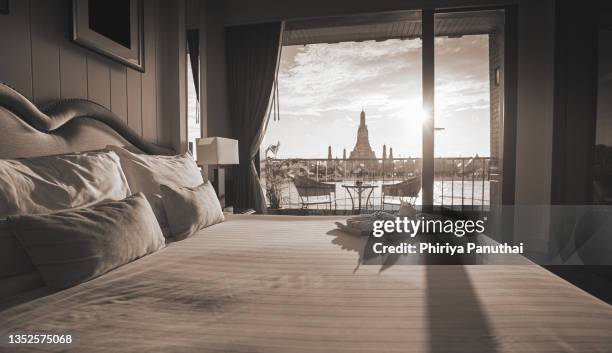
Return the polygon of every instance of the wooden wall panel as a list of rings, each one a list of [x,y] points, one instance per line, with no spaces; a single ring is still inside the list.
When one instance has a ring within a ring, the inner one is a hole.
[[[125,66],[117,63],[112,63],[110,66],[110,95],[111,93],[110,102],[110,109],[126,123],[128,123],[127,82],[127,71]]]
[[[183,2],[163,2],[159,0],[148,0],[144,2],[145,46],[145,73],[139,72],[72,42],[71,23],[72,0],[20,0],[11,2],[10,15],[0,15],[0,81],[12,86],[40,107],[50,101],[62,98],[85,98],[98,103],[111,110],[145,139],[168,146],[179,145],[181,137],[176,130],[181,130],[181,119],[185,119],[183,111],[185,107],[178,106],[183,87],[184,77],[174,77],[182,73],[185,65],[176,59],[185,56],[184,49],[185,43],[176,43],[177,39],[184,40],[184,34],[175,32],[184,25],[185,8]],[[165,34],[163,28],[172,28],[172,35]],[[162,102],[168,94],[172,96],[166,103]],[[168,64],[180,66],[168,68]]]
[[[157,108],[156,104],[157,94],[157,81],[156,68],[157,64],[156,55],[157,47],[156,49],[157,7],[156,1],[149,1],[144,3],[144,17],[151,20],[145,22],[144,34],[145,36],[145,57],[147,60],[145,63],[145,72],[142,76],[141,88],[142,96],[142,127],[143,137],[148,141],[153,142],[157,142]]]
[[[169,118],[162,118],[161,144],[170,146],[179,153],[185,152],[187,148],[187,103],[186,60],[185,1],[181,0],[174,2],[160,1],[160,14],[159,19],[161,23],[159,30],[164,34],[160,39],[164,46],[158,59],[162,60],[159,73],[159,79],[163,80],[163,94],[159,96],[162,108],[158,113]]]
[[[31,32],[32,54],[33,102],[38,105],[42,105],[60,98],[60,71],[59,48],[58,42],[61,37],[61,28],[58,19],[60,16],[60,9],[57,2],[41,0],[31,0]]]
[[[141,74],[137,71],[127,67],[127,97],[128,119],[128,125],[138,133],[142,135],[142,105],[141,82]]]
[[[109,65],[106,59],[94,53],[88,53],[87,58],[87,73],[88,95],[88,99],[98,103],[110,109],[110,70]]]
[[[60,49],[60,84],[61,98],[79,98],[86,99],[88,98],[87,75],[87,60],[85,55],[80,50],[76,50],[68,46],[62,46]]]
[[[177,152],[182,153],[186,152],[188,147],[187,132],[187,64],[186,15],[186,5],[185,0],[180,0],[173,3],[176,12],[173,17],[173,25],[176,29],[176,37],[170,42],[176,44],[176,47],[170,46],[168,48],[176,58],[178,65],[175,66],[176,70],[170,74],[177,80],[178,89],[174,97],[173,114],[168,110],[168,114],[176,120],[167,120],[172,126],[178,129],[178,134],[172,140],[172,146]]]
[[[61,98],[78,98],[87,99],[87,67],[86,50],[74,44],[71,40],[71,29],[70,27],[72,3],[70,0],[61,0],[59,3],[60,8],[59,13],[59,26],[58,31],[59,35],[57,39],[59,49],[60,71],[60,88]]]
[[[169,145],[170,141],[164,139],[164,129],[165,131],[163,113],[162,84],[165,80],[162,80],[162,67],[164,52],[161,48],[161,46],[164,41],[164,22],[162,16],[161,5],[158,0],[155,0],[158,14],[156,17],[157,23],[156,22],[157,28],[155,35],[156,55],[155,69],[156,81],[156,99],[157,121],[157,143],[164,145]],[[152,65],[148,68],[153,69]]]
[[[0,15],[0,31],[2,38],[0,41],[0,81],[9,85],[30,99],[32,98],[31,49],[31,42],[29,21],[30,13],[30,4],[28,0],[12,1],[10,4],[10,14],[6,15]]]

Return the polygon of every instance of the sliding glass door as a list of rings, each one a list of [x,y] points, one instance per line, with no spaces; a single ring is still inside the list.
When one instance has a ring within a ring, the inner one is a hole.
[[[508,31],[508,8],[463,11],[432,9],[290,21],[285,26],[278,82],[279,114],[269,124],[262,146],[262,184],[268,191],[283,190],[269,199],[281,200],[271,208],[304,208],[303,191],[290,178],[294,175],[306,176],[318,182],[337,184],[336,207],[340,210],[361,210],[350,193],[357,183],[368,185],[363,202],[367,209],[398,209],[401,198],[428,207],[449,207],[464,210],[485,209],[502,203],[502,194],[513,195],[501,185],[509,176],[505,156],[512,162],[513,142],[509,137],[507,113],[512,104],[508,104],[509,82],[515,71],[508,70],[508,51]]]
[[[504,134],[505,90],[505,11],[501,9],[473,11],[423,11],[423,107],[426,117],[423,124],[423,188],[422,195],[423,205],[450,208],[460,211],[473,210],[487,210],[492,205],[502,204],[502,181]]]

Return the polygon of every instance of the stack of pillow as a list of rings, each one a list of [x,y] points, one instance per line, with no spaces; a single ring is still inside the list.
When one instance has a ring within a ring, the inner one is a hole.
[[[101,275],[115,268],[163,248],[166,236],[181,240],[193,235],[197,230],[224,221],[223,212],[210,182],[203,180],[199,169],[190,155],[166,156],[155,156],[133,153],[121,147],[108,146],[106,150],[18,160],[0,160],[0,288],[0,298],[11,296],[30,288],[42,280],[52,290],[67,288]]]

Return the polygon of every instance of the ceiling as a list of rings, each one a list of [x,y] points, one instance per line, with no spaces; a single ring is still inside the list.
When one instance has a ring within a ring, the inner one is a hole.
[[[300,45],[320,43],[332,43],[352,41],[363,41],[374,40],[381,41],[389,39],[412,39],[421,37],[422,31],[421,11],[401,11],[392,13],[352,16],[332,17],[310,20],[291,21],[286,23],[283,39],[283,45]],[[436,13],[434,19],[436,36],[450,36],[454,37],[477,34],[488,34],[502,31],[504,18],[502,10],[489,10],[477,12],[460,12]]]

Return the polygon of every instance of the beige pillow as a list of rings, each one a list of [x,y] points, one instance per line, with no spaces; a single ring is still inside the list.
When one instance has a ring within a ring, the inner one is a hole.
[[[19,160],[0,160],[0,218],[5,218],[10,215],[44,213],[60,210],[91,205],[106,199],[120,200],[132,194],[121,167],[118,155],[113,152],[100,151],[52,156],[38,157]]]
[[[81,208],[42,215],[28,215],[12,216],[7,219],[9,227],[26,250],[32,261],[40,272],[46,284],[52,289],[63,289],[94,278],[131,261],[156,251],[165,245],[164,238],[150,206],[143,194],[139,193],[120,201],[106,201],[87,208]]]
[[[176,187],[161,185],[162,198],[172,235],[178,240],[184,239],[190,236],[199,230],[214,224],[219,223],[224,221],[224,216],[217,196],[210,182],[207,181],[202,184],[194,188],[188,187]]]
[[[106,147],[119,155],[121,164],[131,190],[134,193],[142,192],[146,194],[149,193],[159,193],[159,186],[163,184],[165,185],[194,187],[203,183],[201,172],[191,155],[187,153],[181,155],[171,156],[167,156],[136,154],[120,147],[110,145]]]
[[[126,176],[129,186],[133,193],[143,192],[147,198],[156,215],[158,221],[165,235],[167,235],[168,222],[160,195],[160,185],[195,187],[203,183],[201,172],[191,155],[187,153],[181,155],[171,156],[148,155],[133,153],[121,147],[110,145],[106,148],[118,154],[120,158],[122,169]]]

